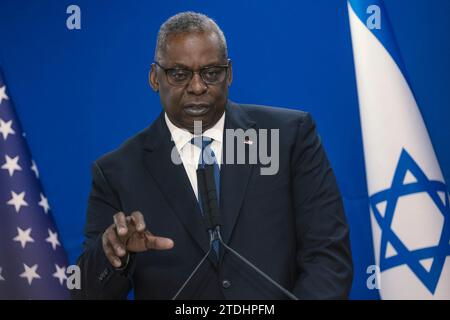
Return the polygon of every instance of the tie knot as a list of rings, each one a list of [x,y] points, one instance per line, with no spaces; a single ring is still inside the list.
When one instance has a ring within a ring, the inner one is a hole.
[[[199,136],[191,139],[190,143],[198,147],[202,150],[202,152],[204,151],[206,147],[212,143],[212,139],[208,137],[203,136]]]
[[[198,136],[200,137],[195,137],[191,139],[191,143],[201,149],[199,160],[198,164],[199,163],[202,168],[206,164],[210,165],[216,163],[217,165],[217,161],[214,152],[211,147],[211,146],[213,139],[212,139],[208,137]]]

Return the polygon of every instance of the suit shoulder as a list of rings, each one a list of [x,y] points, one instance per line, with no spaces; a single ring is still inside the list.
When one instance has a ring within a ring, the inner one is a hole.
[[[281,127],[285,125],[293,124],[297,125],[302,122],[303,122],[311,117],[310,113],[302,110],[285,108],[279,107],[262,105],[246,104],[240,104],[240,107],[248,114],[250,118],[255,119],[259,123],[263,125],[268,125],[277,127]]]
[[[119,147],[104,154],[94,161],[94,162],[102,167],[114,167],[118,166],[125,165],[125,162],[129,164],[132,160],[137,158],[144,143],[144,137],[149,129],[148,127],[140,132],[129,138],[120,145]]]

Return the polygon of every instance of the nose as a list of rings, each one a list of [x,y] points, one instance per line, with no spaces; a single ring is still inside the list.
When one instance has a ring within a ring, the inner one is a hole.
[[[192,77],[191,81],[189,83],[187,88],[187,92],[196,95],[200,95],[206,92],[207,90],[207,86],[201,77],[199,73],[195,72]]]

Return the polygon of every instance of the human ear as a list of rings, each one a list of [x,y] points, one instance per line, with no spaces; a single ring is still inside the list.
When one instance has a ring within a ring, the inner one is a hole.
[[[156,92],[160,91],[159,90],[159,83],[157,79],[156,67],[157,66],[153,63],[149,72],[149,83],[152,89]]]

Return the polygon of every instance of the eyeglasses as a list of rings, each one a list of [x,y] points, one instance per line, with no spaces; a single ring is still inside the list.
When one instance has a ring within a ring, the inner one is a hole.
[[[225,80],[230,63],[230,59],[228,59],[228,63],[225,65],[219,65],[209,66],[202,68],[198,71],[194,71],[189,69],[181,68],[166,68],[162,66],[162,65],[155,61],[156,65],[165,71],[166,77],[169,84],[173,86],[186,86],[190,82],[193,77],[194,73],[198,73],[201,77],[205,84],[213,85],[221,83]]]

